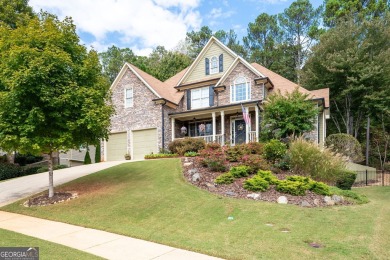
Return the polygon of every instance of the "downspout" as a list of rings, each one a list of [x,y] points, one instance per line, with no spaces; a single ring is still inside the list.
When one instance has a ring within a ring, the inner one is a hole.
[[[263,110],[260,106],[259,104],[263,103],[263,101],[260,101],[256,103],[256,105],[258,108],[260,113],[259,114],[259,135],[261,131],[261,123],[262,119],[261,114],[263,111]]]
[[[165,127],[164,122],[165,118],[164,113],[164,107],[166,103],[165,99],[163,104],[162,102],[162,110],[161,108],[162,112],[162,150],[165,150]]]

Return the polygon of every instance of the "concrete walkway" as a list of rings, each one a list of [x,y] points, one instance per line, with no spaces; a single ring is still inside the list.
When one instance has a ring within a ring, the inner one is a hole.
[[[148,259],[155,259],[162,260],[166,259],[205,260],[220,259],[205,255],[171,247],[155,243],[97,230],[77,226],[53,221],[47,220],[11,213],[0,211],[0,228],[24,234],[30,236],[46,240],[84,251],[108,259],[135,259],[139,260]]]
[[[29,196],[43,191],[48,189],[49,176],[47,172],[35,174],[8,180],[0,182],[0,207],[11,203],[15,201]],[[113,166],[130,161],[114,161],[112,162],[105,162],[94,164],[78,166],[54,171],[54,185],[56,186],[95,172],[112,167]]]

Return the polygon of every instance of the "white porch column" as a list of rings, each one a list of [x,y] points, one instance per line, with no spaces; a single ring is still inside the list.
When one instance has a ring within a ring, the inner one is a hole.
[[[212,112],[212,136],[213,134],[212,139],[214,143],[216,140],[216,113],[214,112]]]
[[[250,126],[247,124],[245,124],[246,128],[246,143],[249,143],[249,136]],[[249,111],[248,107],[243,108],[245,109],[246,113],[249,113]]]
[[[255,123],[256,139],[257,143],[259,140],[259,109],[257,105],[255,107]]]
[[[221,132],[222,136],[221,141],[222,142],[221,145],[224,145],[225,141],[225,122],[224,111],[222,111],[220,112],[221,116]]]
[[[175,118],[171,118],[171,126],[172,138],[171,142],[172,141],[175,139]]]

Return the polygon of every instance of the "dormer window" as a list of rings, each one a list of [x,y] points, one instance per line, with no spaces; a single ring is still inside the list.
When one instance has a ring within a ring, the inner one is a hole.
[[[214,74],[219,72],[218,65],[219,65],[218,62],[217,56],[216,58],[215,56],[211,58],[210,63],[210,74]]]

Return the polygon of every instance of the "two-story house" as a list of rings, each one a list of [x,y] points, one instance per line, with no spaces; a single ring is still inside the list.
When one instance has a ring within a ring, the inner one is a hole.
[[[132,159],[142,159],[145,154],[156,153],[162,148],[166,148],[169,142],[177,138],[192,137],[201,137],[207,142],[215,142],[232,145],[245,142],[258,141],[260,130],[262,103],[270,93],[281,90],[281,93],[292,92],[296,87],[302,92],[308,94],[314,105],[321,108],[315,123],[315,130],[307,135],[321,145],[325,138],[326,121],[329,117],[329,89],[309,91],[256,63],[251,64],[236,54],[216,38],[212,37],[191,65],[187,68],[164,82],[160,81],[131,64],[126,63],[111,86],[112,100],[116,113],[111,119],[111,133],[108,141],[104,141],[102,152],[104,160],[123,160],[126,153],[130,154]],[[243,109],[250,119],[247,124],[243,118]]]

